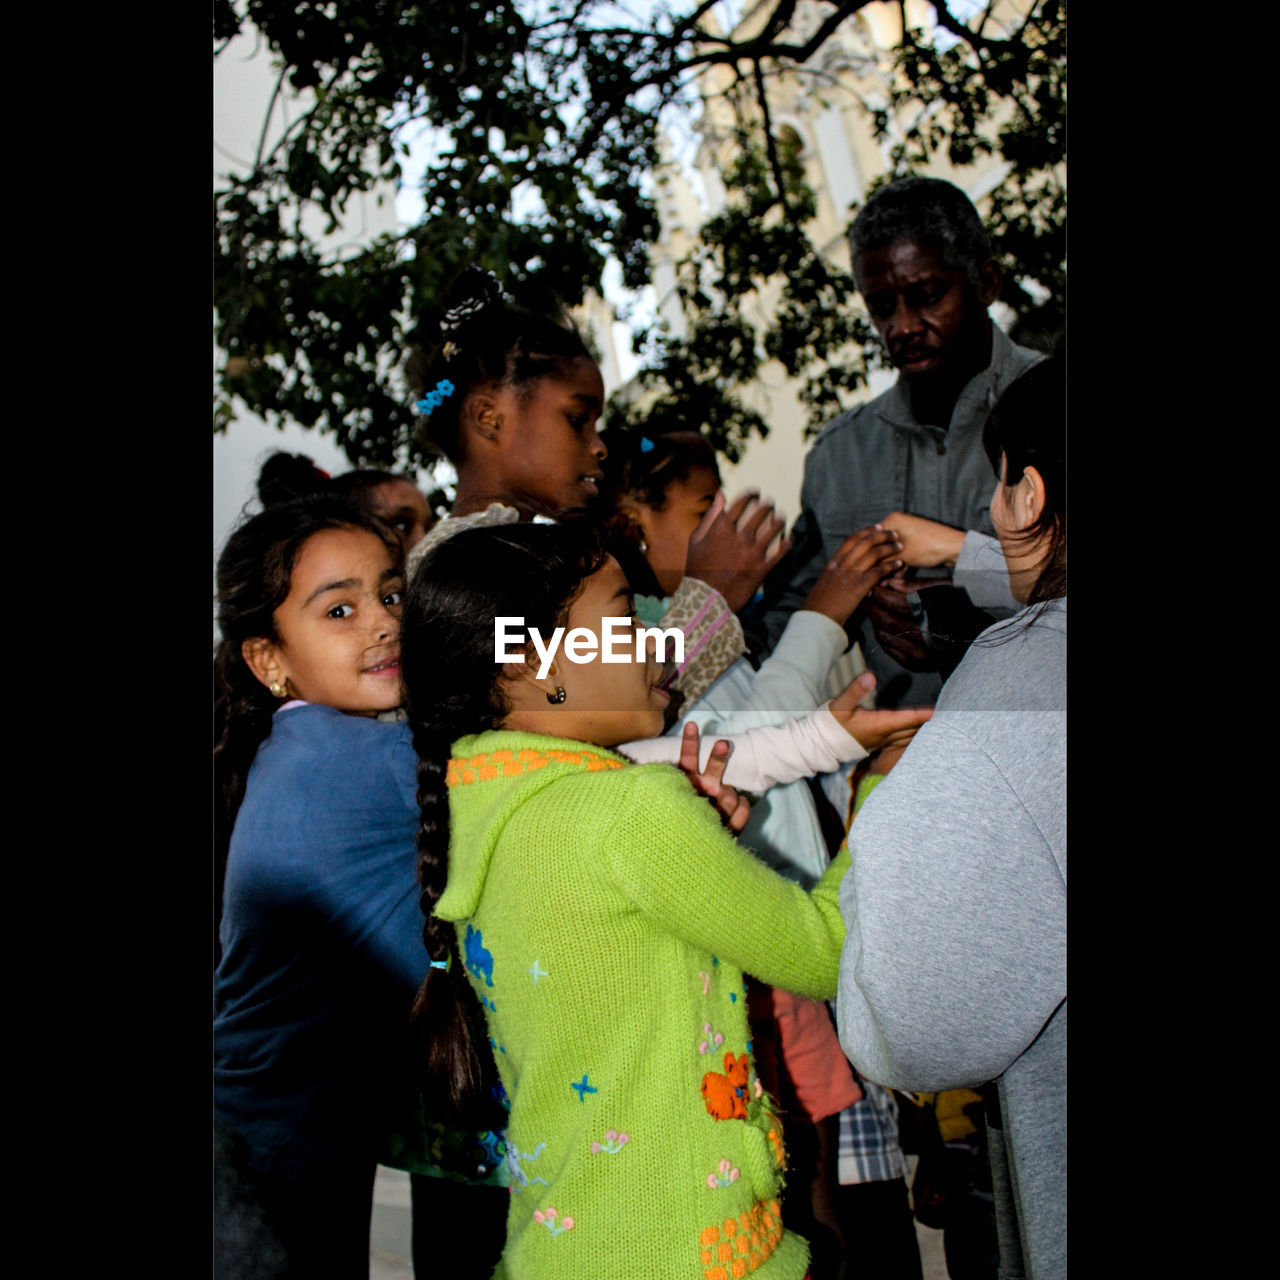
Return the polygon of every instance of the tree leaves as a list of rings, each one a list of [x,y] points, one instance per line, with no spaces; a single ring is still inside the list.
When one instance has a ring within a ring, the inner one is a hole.
[[[867,0],[819,0],[801,38],[791,34],[794,0],[774,0],[750,30],[713,37],[704,24],[705,3],[674,3],[638,20],[603,0],[325,0],[214,0],[215,51],[239,31],[260,33],[277,59],[284,82],[311,95],[280,138],[267,138],[248,171],[227,178],[215,193],[214,294],[217,344],[228,354],[215,386],[215,429],[224,429],[238,407],[330,432],[352,460],[396,466],[422,461],[404,366],[454,276],[472,262],[494,271],[517,295],[574,306],[600,287],[606,260],[615,257],[631,290],[648,283],[658,222],[649,179],[658,160],[657,120],[664,104],[696,102],[697,75],[716,66],[733,107],[725,206],[707,224],[676,276],[689,323],[683,339],[655,327],[640,337],[645,369],[629,401],[610,406],[609,423],[637,419],[706,429],[731,458],[767,427],[748,390],[768,359],[799,380],[812,428],[840,409],[878,356],[847,275],[830,264],[809,235],[816,206],[795,136],[770,118],[766,84],[815,58],[835,25]],[[1038,0],[1025,24],[1008,34],[937,11],[950,42],[910,33],[899,51],[889,103],[868,106],[870,124],[886,141],[901,130],[891,154],[894,175],[919,170],[941,154],[960,167],[998,153],[1011,170],[991,196],[989,227],[1010,270],[1003,299],[1019,313],[1019,333],[1052,333],[1060,324],[1064,288],[1065,23],[1057,0]],[[401,179],[409,132],[429,125],[436,157],[420,183],[424,212],[418,225],[359,246],[325,244],[366,192]]]

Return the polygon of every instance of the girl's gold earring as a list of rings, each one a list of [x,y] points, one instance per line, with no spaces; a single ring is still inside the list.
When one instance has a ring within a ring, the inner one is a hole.
[[[276,699],[284,699],[288,693],[287,687],[284,683],[278,682],[273,682],[269,687],[269,691]]]

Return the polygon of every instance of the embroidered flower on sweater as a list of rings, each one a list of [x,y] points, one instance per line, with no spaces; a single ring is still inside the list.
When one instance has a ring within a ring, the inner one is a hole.
[[[705,1054],[722,1046],[724,1038],[722,1034],[714,1031],[712,1025],[708,1021],[703,1028],[704,1037],[699,1046],[699,1054]]]
[[[592,1154],[597,1154],[603,1152],[609,1154],[617,1154],[630,1140],[628,1135],[615,1130],[611,1130],[606,1133],[604,1142],[593,1141],[590,1148]]]
[[[566,1216],[557,1223],[558,1211],[551,1206],[543,1210],[536,1210],[533,1215],[534,1221],[546,1226],[552,1236],[560,1234],[573,1228],[575,1219]]]
[[[730,1159],[724,1158],[719,1163],[718,1173],[707,1175],[707,1184],[711,1189],[728,1187],[738,1180],[740,1176],[739,1168],[732,1167]]]

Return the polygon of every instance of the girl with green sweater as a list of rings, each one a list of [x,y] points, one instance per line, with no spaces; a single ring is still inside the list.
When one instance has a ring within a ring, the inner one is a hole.
[[[810,894],[776,874],[735,841],[747,805],[721,783],[723,756],[698,774],[696,732],[688,738],[684,772],[666,764],[634,764],[610,748],[661,732],[666,703],[657,662],[569,661],[562,653],[542,675],[539,661],[495,661],[494,617],[519,617],[545,637],[558,625],[603,634],[605,618],[635,614],[626,578],[588,531],[571,523],[470,529],[435,547],[409,590],[401,636],[406,705],[418,758],[419,874],[431,971],[420,995],[436,1081],[460,1111],[483,1094],[491,1060],[511,1110],[504,1140],[511,1187],[506,1247],[495,1276],[516,1280],[598,1280],[609,1275],[667,1280],[724,1280],[756,1273],[771,1280],[801,1280],[807,1271],[808,1245],[782,1226],[778,1201],[786,1165],[781,1119],[754,1070],[742,974],[822,999],[834,994],[843,933],[836,895],[849,858],[844,851]],[[911,733],[922,712],[884,712],[884,738]]]

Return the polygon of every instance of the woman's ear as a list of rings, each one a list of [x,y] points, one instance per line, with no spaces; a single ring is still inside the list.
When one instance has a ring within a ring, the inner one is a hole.
[[[254,677],[263,685],[274,692],[273,686],[284,687],[287,677],[283,656],[278,646],[266,637],[255,637],[242,642],[241,655]]]
[[[1019,528],[1028,528],[1034,525],[1040,518],[1045,508],[1046,496],[1044,482],[1036,467],[1027,465],[1017,487],[1016,504]]]

